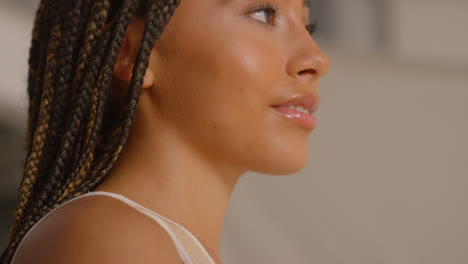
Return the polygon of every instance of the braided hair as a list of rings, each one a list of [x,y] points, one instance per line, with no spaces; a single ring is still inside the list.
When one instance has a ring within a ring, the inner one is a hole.
[[[69,200],[94,189],[103,181],[117,159],[125,143],[131,126],[134,120],[144,75],[148,66],[150,53],[168,21],[181,1],[179,0],[42,0],[36,13],[29,56],[29,66],[27,91],[29,99],[28,114],[28,124],[25,147],[26,153],[23,176],[21,183],[13,222],[8,243],[0,258],[0,263],[9,263],[20,242],[31,227],[50,211]],[[113,69],[130,20],[134,14],[145,19],[145,29],[127,93],[122,107],[115,107],[109,99]]]

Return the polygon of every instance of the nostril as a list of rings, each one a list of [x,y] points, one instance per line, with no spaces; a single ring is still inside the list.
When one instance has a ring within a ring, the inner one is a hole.
[[[317,73],[317,71],[313,69],[305,69],[307,70],[303,70],[299,72],[300,75],[305,74],[309,73],[308,74],[316,75]]]

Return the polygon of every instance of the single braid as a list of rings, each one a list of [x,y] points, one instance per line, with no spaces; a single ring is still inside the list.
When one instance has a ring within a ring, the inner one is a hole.
[[[45,51],[48,46],[40,44],[45,42],[48,40],[50,32],[45,29],[48,26],[47,19],[45,19],[48,1],[44,0],[40,4],[39,8],[37,9],[32,34],[31,46],[29,52],[29,61],[28,86],[27,88],[30,102],[28,109],[28,128],[26,138],[26,144],[27,157],[30,153],[34,134],[32,129],[36,124],[42,91],[39,87],[39,85],[43,80],[43,73],[46,57]]]
[[[29,101],[30,101],[28,109],[28,128],[26,138],[25,147],[26,157],[30,157],[32,146],[34,139],[34,133],[39,113],[39,108],[41,103],[42,91],[39,87],[39,84],[43,82],[44,76],[44,70],[46,63],[45,49],[47,51],[47,45],[40,45],[43,43],[49,38],[50,32],[44,32],[44,28],[48,25],[48,21],[44,18],[46,11],[46,1],[43,1],[37,11],[32,36],[29,61],[28,88]],[[21,222],[19,220],[23,214],[22,210],[18,212],[18,208],[25,208],[30,196],[27,189],[31,184],[31,179],[25,175],[22,179],[20,186],[22,186],[19,196],[16,213],[17,217],[12,227],[12,231],[18,229]],[[26,167],[28,160],[25,158],[23,166]],[[10,232],[10,240],[14,233],[14,232]]]

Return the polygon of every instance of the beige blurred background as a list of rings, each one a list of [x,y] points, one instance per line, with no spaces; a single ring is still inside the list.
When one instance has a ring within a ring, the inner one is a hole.
[[[222,236],[221,257],[226,264],[243,263],[260,263],[381,264],[461,264],[468,263],[468,81],[468,0],[312,0],[312,14],[319,20],[319,30],[315,38],[333,62],[330,72],[321,82],[321,107],[317,113],[318,125],[309,138],[310,158],[306,167],[296,175],[274,176],[252,173],[245,174],[235,190],[226,215]],[[5,244],[20,180],[23,155],[21,146],[25,131],[27,62],[32,22],[38,0],[3,0],[0,4],[0,31],[2,38],[0,48],[0,246]]]

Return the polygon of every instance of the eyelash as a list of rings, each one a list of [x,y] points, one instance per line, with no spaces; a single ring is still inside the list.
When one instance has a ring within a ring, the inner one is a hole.
[[[264,2],[256,5],[252,7],[248,10],[248,14],[253,13],[260,11],[272,11],[273,13],[273,18],[276,18],[278,15],[278,8],[277,6],[273,4],[268,2]],[[306,25],[305,24],[306,30],[310,33],[308,34],[313,35],[315,33],[317,26],[317,22],[315,21]]]

